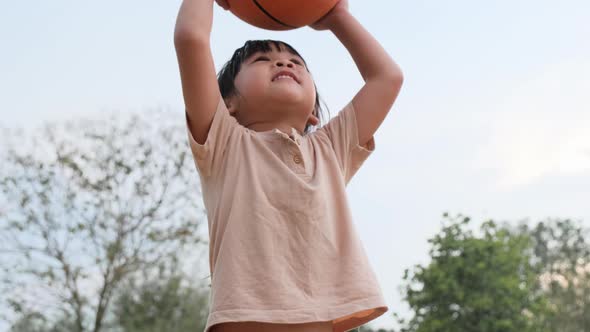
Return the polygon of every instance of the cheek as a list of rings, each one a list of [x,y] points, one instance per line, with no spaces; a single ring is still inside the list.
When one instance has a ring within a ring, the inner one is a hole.
[[[311,81],[305,85],[304,90],[304,100],[305,98],[306,109],[312,109],[315,107],[316,93],[315,87],[313,81]]]
[[[259,77],[255,73],[247,72],[240,72],[236,78],[234,82],[235,88],[241,93],[239,94],[245,95],[255,93],[262,87],[262,83]]]
[[[300,74],[300,77],[303,77],[305,88],[306,92],[308,93],[312,93],[312,91],[315,95],[315,87],[313,79],[313,77],[307,72]]]
[[[308,80],[306,83],[305,88],[306,94],[315,100],[316,91],[314,83],[312,79],[308,79]]]

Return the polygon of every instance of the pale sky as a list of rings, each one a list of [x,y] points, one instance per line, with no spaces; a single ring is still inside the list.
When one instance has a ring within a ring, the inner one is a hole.
[[[491,218],[501,221],[538,220],[548,217],[574,218],[590,226],[590,23],[590,3],[586,0],[456,1],[428,1],[350,0],[351,13],[379,40],[404,72],[405,82],[398,100],[375,136],[376,148],[347,188],[357,230],[381,284],[390,310],[371,324],[375,327],[391,327],[393,312],[408,314],[398,290],[404,269],[428,261],[427,239],[439,231],[442,212],[469,214],[478,222]],[[112,1],[88,2],[23,0],[0,3],[0,126],[30,128],[46,121],[88,116],[111,110],[138,111],[162,106],[175,110],[180,124],[184,121],[182,91],[173,43],[174,25],[181,1]],[[287,41],[300,51],[307,62],[333,117],[353,96],[363,83],[348,53],[330,32],[317,32],[307,28],[286,32],[272,32],[251,27],[216,7],[211,45],[217,70],[246,39],[272,38]]]

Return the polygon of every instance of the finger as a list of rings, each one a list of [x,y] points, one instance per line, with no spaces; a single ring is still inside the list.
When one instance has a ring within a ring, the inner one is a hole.
[[[229,10],[230,7],[227,1],[228,0],[215,0],[219,6],[221,6],[223,9],[228,10]]]

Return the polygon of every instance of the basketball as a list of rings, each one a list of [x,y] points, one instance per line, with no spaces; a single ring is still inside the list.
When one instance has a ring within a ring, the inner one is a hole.
[[[263,29],[272,30],[287,30],[299,28],[314,23],[326,14],[337,4],[339,0],[228,0],[231,12],[240,19],[252,25]]]

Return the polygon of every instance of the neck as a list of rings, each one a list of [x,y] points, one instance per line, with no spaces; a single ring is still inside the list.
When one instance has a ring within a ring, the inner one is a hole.
[[[236,118],[242,125],[251,130],[259,132],[272,130],[276,128],[285,133],[291,135],[291,128],[295,128],[300,135],[303,135],[307,119],[301,119],[301,111],[293,107],[283,105],[279,108],[267,108],[257,107],[256,112],[243,108],[236,112]]]

